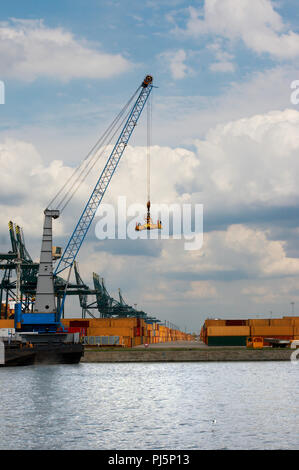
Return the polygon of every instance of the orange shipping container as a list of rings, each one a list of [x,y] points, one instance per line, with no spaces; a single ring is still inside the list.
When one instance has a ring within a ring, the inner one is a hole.
[[[292,325],[292,319],[290,318],[283,318],[281,319],[270,319],[270,326],[287,326]]]
[[[104,328],[88,328],[87,331],[87,336],[126,336],[133,337],[133,329],[129,328],[106,328],[102,327]]]
[[[281,335],[284,336],[291,336],[294,334],[293,329],[294,331],[294,327],[290,325],[289,326],[283,325],[285,326],[252,326],[251,329],[251,336],[270,336],[268,337]]]
[[[123,343],[125,347],[130,347],[128,348],[132,347],[132,338],[130,337],[123,337]]]
[[[111,325],[111,321],[110,319],[102,318],[100,319],[90,319],[89,322],[89,327],[93,328],[97,328],[102,327],[109,328]]]
[[[206,327],[211,326],[225,326],[226,322],[226,320],[210,319],[206,319],[205,322]]]
[[[270,322],[270,320],[268,319],[249,319],[248,321],[248,325],[251,326],[269,326]]]
[[[250,327],[246,326],[224,326],[218,327],[212,326],[207,328],[207,336],[250,336]]]
[[[113,327],[127,327],[132,328],[136,326],[137,326],[137,318],[118,318],[116,319],[112,319],[110,320],[111,324],[110,326]]]
[[[14,320],[2,319],[0,321],[0,328],[14,328]]]

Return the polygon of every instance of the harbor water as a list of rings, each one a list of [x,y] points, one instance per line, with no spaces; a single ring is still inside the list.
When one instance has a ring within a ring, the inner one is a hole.
[[[136,449],[298,449],[298,425],[299,407],[297,396],[299,385],[299,366],[288,362],[271,362],[199,363],[124,363],[35,366],[0,369],[0,449]]]

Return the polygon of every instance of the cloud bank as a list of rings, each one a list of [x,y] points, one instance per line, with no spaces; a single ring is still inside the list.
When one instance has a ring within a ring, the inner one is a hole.
[[[43,20],[12,19],[11,21],[0,23],[0,46],[1,78],[12,78],[24,81],[33,81],[40,77],[46,77],[57,80],[66,81],[85,78],[94,79],[105,79],[122,73],[128,70],[131,64],[127,59],[120,54],[110,54],[101,50],[100,45],[91,44],[85,40],[79,40],[70,32],[62,28],[50,28],[45,25]]]
[[[273,2],[269,0],[254,0],[254,8],[251,0],[244,0],[240,1],[230,0],[205,0],[203,8],[198,9],[191,6],[188,9],[188,18],[184,28],[177,27],[172,31],[178,34],[195,38],[199,38],[204,35],[212,34],[219,38],[223,38],[235,42],[242,41],[247,48],[258,54],[266,53],[275,59],[292,59],[299,56],[299,35],[290,29],[284,22],[282,18],[274,8]]]
[[[297,234],[298,226],[291,210],[298,206],[299,194],[296,176],[299,172],[298,162],[299,142],[298,132],[299,112],[289,109],[282,111],[274,111],[228,122],[210,129],[203,138],[196,140],[194,150],[156,146],[152,147],[152,203],[204,203],[204,244],[201,251],[184,251],[184,240],[143,240],[139,242],[114,240],[101,242],[96,239],[93,226],[78,258],[82,277],[89,283],[93,269],[108,280],[108,287],[113,291],[121,286],[129,301],[134,302],[161,318],[161,307],[165,314],[171,311],[171,318],[177,323],[186,304],[194,312],[201,309],[216,308],[232,312],[243,302],[253,311],[272,302],[279,305],[291,295],[294,300],[299,299],[299,257],[295,251],[291,257],[288,252],[289,227]],[[64,179],[72,172],[72,168],[60,161],[45,163],[32,143],[8,139],[0,143],[0,162],[2,170],[1,201],[1,235],[7,234],[7,222],[11,219],[23,226],[27,239],[34,238],[38,255],[42,225],[42,211]],[[118,195],[126,195],[128,203],[146,204],[146,147],[128,147],[103,202],[116,204]],[[69,210],[55,224],[55,236],[65,243],[92,188],[91,180],[76,195]],[[277,208],[282,210],[274,216]],[[95,172],[93,180],[99,175]]]

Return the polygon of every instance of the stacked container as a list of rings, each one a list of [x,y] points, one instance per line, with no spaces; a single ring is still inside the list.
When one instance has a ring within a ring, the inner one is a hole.
[[[183,340],[193,340],[192,336],[175,329],[170,329],[164,325],[160,325],[156,323],[146,323],[143,319],[133,318],[101,318],[97,319],[63,319],[62,322],[65,328],[79,331],[81,335],[84,330],[84,335],[89,338],[101,338],[113,336],[122,338],[122,344],[126,347],[130,347],[139,346],[143,344],[153,344],[163,342]],[[90,340],[85,340],[87,344],[95,344],[99,343],[94,339]]]
[[[263,337],[265,345],[269,345],[265,338],[272,338],[292,340],[293,339],[299,339],[299,317],[284,317],[277,319],[255,319],[241,320],[237,319],[233,320],[227,320],[207,319],[202,327],[200,335],[200,339],[208,345],[221,346],[227,345],[228,346],[246,346],[246,337]]]

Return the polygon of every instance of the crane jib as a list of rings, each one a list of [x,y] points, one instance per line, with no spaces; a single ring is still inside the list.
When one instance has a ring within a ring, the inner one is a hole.
[[[133,106],[128,118],[114,147],[96,184],[67,245],[63,254],[55,271],[55,275],[72,266],[93,220],[99,206],[126,147],[153,87],[151,83],[145,86],[143,81],[140,93]]]

